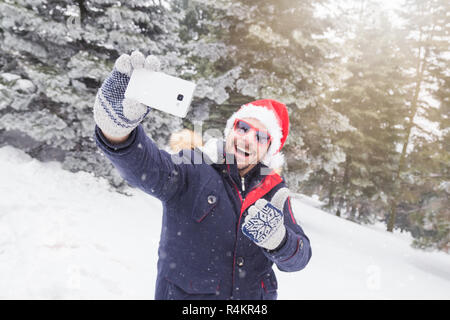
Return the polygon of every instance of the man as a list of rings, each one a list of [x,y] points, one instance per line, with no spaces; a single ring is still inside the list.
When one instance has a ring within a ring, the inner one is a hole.
[[[281,177],[270,169],[281,165],[283,158],[281,151],[289,130],[289,122],[286,106],[274,100],[259,100],[243,106],[228,120],[225,130],[226,143],[214,143],[208,147],[181,152],[177,158],[158,148],[145,133],[140,123],[151,109],[137,102],[124,99],[124,93],[133,69],[140,68],[159,69],[159,61],[153,56],[145,57],[135,50],[130,56],[125,54],[119,57],[111,74],[104,82],[97,95],[94,107],[94,117],[96,122],[95,137],[97,144],[128,183],[163,201],[163,213],[155,299],[277,299],[277,281],[272,267],[274,262],[280,270],[289,272],[301,270],[307,265],[311,256],[310,244],[301,227],[295,222],[285,184]]]

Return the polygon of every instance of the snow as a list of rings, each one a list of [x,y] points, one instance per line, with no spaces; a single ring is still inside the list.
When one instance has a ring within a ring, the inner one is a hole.
[[[21,78],[19,75],[8,73],[2,73],[4,74],[0,74],[0,78],[4,81],[7,82],[12,82],[16,81]]]
[[[156,274],[157,250],[161,225],[162,206],[159,201],[135,189],[127,190],[131,197],[113,191],[105,180],[84,172],[72,173],[61,169],[61,165],[55,162],[41,163],[31,158],[20,150],[7,146],[0,149],[0,285],[0,299],[153,299]],[[276,270],[279,281],[279,299],[450,299],[450,256],[441,252],[424,252],[410,247],[411,237],[405,234],[385,232],[379,225],[367,227],[330,215],[310,205],[315,203],[306,197],[297,197],[291,201],[296,218],[310,238],[313,250],[313,255],[309,265],[303,270],[295,273],[284,273]]]

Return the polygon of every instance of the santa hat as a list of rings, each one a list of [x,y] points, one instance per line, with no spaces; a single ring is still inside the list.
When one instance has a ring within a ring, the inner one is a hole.
[[[280,168],[284,163],[284,156],[281,151],[289,132],[289,118],[286,106],[282,103],[274,100],[266,99],[262,100],[257,100],[244,105],[228,119],[224,133],[226,138],[234,126],[235,119],[253,118],[258,120],[265,126],[272,138],[270,148],[261,162],[271,168]]]

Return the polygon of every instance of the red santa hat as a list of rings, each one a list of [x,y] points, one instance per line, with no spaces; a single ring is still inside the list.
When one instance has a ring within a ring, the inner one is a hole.
[[[244,105],[228,119],[224,133],[226,138],[233,128],[234,123],[236,119],[253,118],[258,120],[265,126],[272,138],[270,147],[262,162],[269,167],[274,169],[282,167],[284,163],[284,156],[281,151],[289,132],[289,117],[286,105],[275,100],[265,99],[251,102]]]

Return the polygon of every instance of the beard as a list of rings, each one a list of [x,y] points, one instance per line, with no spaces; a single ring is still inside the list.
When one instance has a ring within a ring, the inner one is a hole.
[[[240,137],[234,136],[229,136],[226,142],[225,149],[226,153],[233,156],[233,159],[236,163],[239,171],[246,171],[252,168],[260,162],[267,151],[267,148],[264,152],[260,150],[253,145],[250,145],[241,140]],[[243,148],[246,152],[245,153],[238,151],[238,146],[242,151]]]

